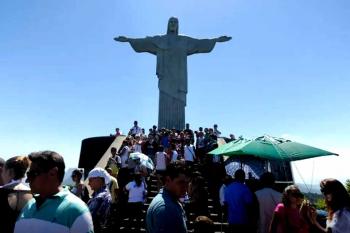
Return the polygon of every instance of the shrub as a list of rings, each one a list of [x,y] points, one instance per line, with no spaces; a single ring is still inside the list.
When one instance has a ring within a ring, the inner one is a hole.
[[[316,208],[317,209],[326,210],[326,206],[324,198],[319,198],[315,200],[314,204]]]

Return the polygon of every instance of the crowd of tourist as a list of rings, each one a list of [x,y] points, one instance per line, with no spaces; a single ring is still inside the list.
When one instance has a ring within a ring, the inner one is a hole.
[[[129,130],[127,139],[119,151],[119,154],[126,155],[124,148],[126,145],[128,151],[137,152],[141,152],[151,157],[155,161],[155,157],[161,146],[163,148],[167,155],[169,155],[169,160],[176,160],[172,152],[176,152],[188,162],[192,162],[195,160],[202,160],[204,155],[209,151],[213,149],[217,146],[217,138],[221,136],[221,133],[218,129],[218,125],[214,124],[213,128],[207,128],[199,127],[198,131],[193,131],[187,123],[184,130],[170,129],[164,129],[166,128],[158,129],[155,125],[146,132],[144,128],[139,127],[137,121],[134,121],[134,126]],[[120,129],[117,127],[114,136],[122,135]],[[235,136],[231,133],[227,141],[235,140]],[[120,150],[124,150],[122,154]]]
[[[266,172],[260,178],[258,186],[251,187],[243,169],[236,170],[233,177],[226,174],[222,158],[218,156],[208,155],[207,152],[217,147],[217,140],[221,135],[217,125],[212,128],[200,128],[196,131],[192,131],[187,123],[185,130],[167,129],[158,129],[154,125],[146,134],[136,121],[119,149],[111,148],[109,161],[105,168],[94,168],[87,175],[88,185],[83,183],[83,171],[79,169],[74,170],[71,177],[74,184],[70,189],[61,186],[65,171],[65,164],[62,156],[52,151],[35,152],[27,156],[16,156],[5,161],[0,158],[0,228],[3,233],[12,233],[33,232],[38,233],[63,232],[119,232],[121,219],[128,219],[127,226],[137,232],[144,228],[149,232],[188,233],[188,221],[194,222],[194,232],[214,232],[214,224],[209,214],[208,199],[210,195],[225,221],[229,224],[228,232],[291,233],[325,232],[340,233],[350,232],[350,197],[343,185],[337,179],[325,179],[319,184],[327,206],[328,216],[325,224],[319,221],[315,207],[309,202],[295,185],[287,186],[282,193],[275,190],[273,173]],[[157,177],[157,193],[148,206],[145,219],[143,213],[143,208],[149,193],[149,176]],[[149,156],[155,165],[154,170],[129,156],[134,152],[139,152]],[[115,137],[121,135],[120,129],[116,129]],[[233,135],[227,140],[235,140]],[[25,185],[25,176],[29,185]]]

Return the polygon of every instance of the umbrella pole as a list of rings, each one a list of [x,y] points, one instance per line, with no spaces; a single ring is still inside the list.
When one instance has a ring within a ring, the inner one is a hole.
[[[283,168],[284,172],[285,178],[287,180],[288,179],[287,168],[286,163],[288,162],[284,161],[282,162],[283,166],[284,170]]]
[[[265,172],[271,172],[271,166],[269,160],[265,160]]]
[[[220,232],[223,233],[223,225],[224,217],[223,212],[223,208],[221,208],[221,225],[220,229],[221,227]]]

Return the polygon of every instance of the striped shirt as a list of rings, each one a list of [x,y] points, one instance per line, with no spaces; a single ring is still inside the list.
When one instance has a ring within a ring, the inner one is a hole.
[[[84,202],[67,190],[63,190],[46,199],[38,209],[35,198],[31,199],[23,209],[16,223],[14,233],[26,233],[30,232],[41,233],[94,233],[91,215],[88,208]]]
[[[105,226],[107,223],[110,211],[110,207],[112,200],[111,196],[106,186],[103,186],[102,188],[92,194],[92,198],[89,200],[87,204],[91,214],[95,226],[95,230],[100,228]]]

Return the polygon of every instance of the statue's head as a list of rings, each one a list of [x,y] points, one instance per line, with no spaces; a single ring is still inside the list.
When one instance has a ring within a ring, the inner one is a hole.
[[[170,19],[169,17],[168,23],[167,34],[174,34],[178,35],[178,27],[179,29],[178,19],[175,17],[171,17]]]

